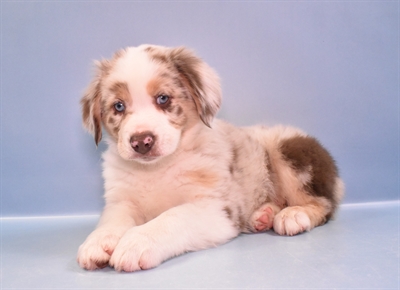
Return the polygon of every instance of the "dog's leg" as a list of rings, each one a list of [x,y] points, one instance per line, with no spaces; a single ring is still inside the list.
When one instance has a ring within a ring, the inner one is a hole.
[[[277,213],[281,211],[281,207],[280,207],[274,203],[270,202],[264,204],[252,214],[249,224],[251,226],[251,230],[254,232],[261,232],[269,230],[273,227],[274,218]]]
[[[125,203],[123,204],[106,205],[96,229],[89,235],[85,241],[79,248],[77,258],[79,265],[83,268],[90,270],[107,267],[111,255],[120,239],[126,231],[135,225],[134,219],[132,216],[133,209]]]
[[[239,231],[234,225],[232,221],[227,218],[222,205],[213,200],[212,203],[203,202],[199,203],[189,203],[175,207],[163,213],[156,218],[141,226],[132,228],[122,237],[110,259],[110,265],[114,267],[117,271],[123,271],[130,272],[142,269],[148,269],[156,266],[168,259],[186,252],[209,248],[226,242],[239,234]]]

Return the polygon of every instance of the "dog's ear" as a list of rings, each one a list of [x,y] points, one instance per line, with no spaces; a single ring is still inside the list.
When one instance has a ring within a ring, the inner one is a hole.
[[[84,95],[81,100],[82,111],[83,125],[94,137],[95,142],[97,147],[102,138],[101,115],[101,82],[103,71],[107,61],[100,62],[94,62],[97,66],[97,73],[96,75],[88,87]]]
[[[221,103],[222,96],[219,78],[216,72],[190,50],[184,47],[178,47],[172,49],[170,53],[171,60],[183,79],[184,84],[188,87],[194,101],[201,120],[209,127],[211,127],[211,122],[218,111]]]

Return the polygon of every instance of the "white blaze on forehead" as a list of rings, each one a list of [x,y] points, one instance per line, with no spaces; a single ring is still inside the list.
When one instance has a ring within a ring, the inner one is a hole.
[[[147,89],[147,84],[156,74],[159,65],[151,60],[147,52],[140,48],[134,47],[126,48],[126,52],[116,61],[109,79],[110,82],[125,82],[128,86],[130,94],[135,100],[135,102],[141,101],[140,99],[149,101]]]

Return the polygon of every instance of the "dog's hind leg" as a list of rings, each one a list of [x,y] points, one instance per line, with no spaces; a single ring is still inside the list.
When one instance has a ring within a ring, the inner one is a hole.
[[[310,230],[317,226],[322,225],[332,218],[344,193],[344,185],[338,175],[338,171],[335,162],[328,151],[314,138],[282,127],[271,131],[267,137],[266,145],[271,161],[271,167],[274,173],[274,183],[276,190],[276,198],[281,199],[278,201],[287,206],[274,216],[273,227],[276,232],[281,235],[295,235],[302,232]]]

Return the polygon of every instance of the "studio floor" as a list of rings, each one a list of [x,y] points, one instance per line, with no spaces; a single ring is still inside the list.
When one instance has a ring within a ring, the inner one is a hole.
[[[90,272],[79,268],[75,259],[78,247],[95,226],[99,216],[43,218],[22,218],[12,219],[2,218],[1,224],[1,289],[289,289],[399,289],[399,222],[400,202],[395,202],[370,204],[343,205],[335,220],[308,233],[292,237],[278,236],[272,232],[260,234],[242,235],[226,244],[215,248],[187,254],[171,259],[154,269],[132,273],[118,273],[109,268]]]

